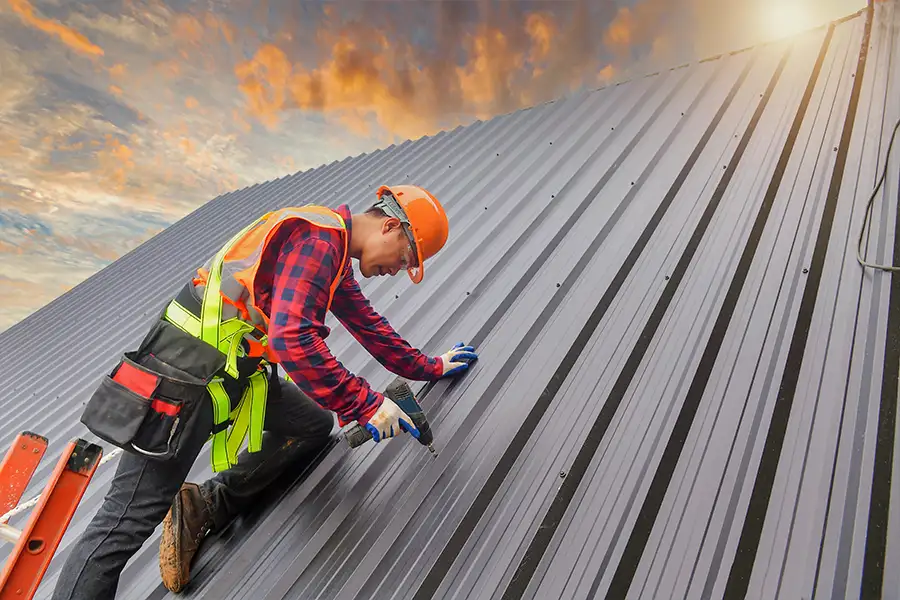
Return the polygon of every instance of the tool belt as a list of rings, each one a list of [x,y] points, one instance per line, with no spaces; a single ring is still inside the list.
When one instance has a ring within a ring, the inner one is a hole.
[[[215,349],[187,336],[172,325],[159,320],[150,330],[137,350],[123,353],[114,368],[103,377],[82,413],[81,421],[98,437],[124,450],[154,460],[168,460],[177,455],[185,432],[191,424],[202,402],[208,401],[208,387],[225,364],[225,357]]]
[[[263,359],[244,356],[246,349],[244,334],[253,333],[253,326],[237,319],[221,321],[222,298],[220,293],[222,257],[243,232],[239,232],[213,259],[203,300],[196,299],[190,283],[168,304],[136,352],[125,352],[111,374],[105,375],[86,407],[81,420],[95,435],[125,450],[156,460],[169,460],[177,454],[183,436],[201,401],[212,401],[213,411],[211,466],[214,472],[225,470],[236,463],[238,453],[249,436],[249,452],[260,451],[270,379],[275,377],[275,367]],[[228,389],[242,389],[240,400],[234,407]]]

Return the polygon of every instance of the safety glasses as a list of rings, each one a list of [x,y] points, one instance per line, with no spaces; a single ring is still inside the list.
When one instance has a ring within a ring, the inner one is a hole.
[[[403,270],[413,269],[418,267],[418,255],[416,251],[416,246],[410,223],[404,211],[395,198],[389,191],[383,192],[375,206],[379,207],[389,215],[394,217],[400,220],[404,232],[407,238],[408,246],[404,250],[404,255],[401,259]]]

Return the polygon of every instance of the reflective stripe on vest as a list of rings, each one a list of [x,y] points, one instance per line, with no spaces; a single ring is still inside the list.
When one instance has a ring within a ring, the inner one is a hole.
[[[201,281],[195,284],[195,290],[202,291],[201,314],[200,319],[173,300],[166,309],[164,317],[187,333],[217,348],[227,356],[225,371],[233,377],[238,378],[237,357],[243,354],[242,341],[255,342],[259,348],[266,350],[268,319],[253,303],[253,282],[265,247],[280,226],[291,219],[301,219],[321,227],[345,230],[345,223],[339,214],[325,207],[306,206],[282,209],[265,214],[232,237],[201,270]],[[230,410],[230,399],[219,378],[207,385],[214,407],[211,460],[212,471],[218,472],[229,468],[237,462],[237,455],[249,433],[249,452],[260,451],[264,425],[268,380],[264,367],[271,357],[262,353],[250,352],[262,358],[259,370],[251,375],[240,402],[234,411]],[[344,244],[341,265],[331,286],[326,310],[329,310],[347,260],[347,236],[343,236]]]

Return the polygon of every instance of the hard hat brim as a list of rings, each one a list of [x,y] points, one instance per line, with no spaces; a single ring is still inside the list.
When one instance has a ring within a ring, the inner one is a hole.
[[[422,259],[421,252],[417,247],[418,258],[419,266],[407,269],[407,272],[411,280],[415,284],[420,284],[424,277],[424,262]]]

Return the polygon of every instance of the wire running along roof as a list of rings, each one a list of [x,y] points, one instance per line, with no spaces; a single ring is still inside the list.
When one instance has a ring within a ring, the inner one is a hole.
[[[415,287],[404,277],[361,282],[372,302],[410,342],[435,355],[459,340],[476,344],[482,358],[465,378],[417,388],[435,432],[438,457],[406,438],[352,450],[339,440],[309,473],[272,490],[265,503],[204,546],[184,598],[519,598],[892,597],[900,587],[900,529],[897,501],[896,408],[900,355],[900,281],[856,263],[856,245],[869,195],[882,169],[890,132],[900,113],[900,13],[895,2],[885,2],[814,31],[596,90],[334,163],[218,197],[0,335],[0,438],[6,447],[18,430],[29,429],[49,437],[52,447],[26,497],[37,493],[50,471],[53,453],[74,435],[92,438],[77,420],[99,376],[144,335],[146,324],[195,268],[249,219],[266,210],[293,203],[369,205],[381,183],[416,182],[444,201],[452,227],[446,248],[429,262],[424,283]],[[864,253],[870,261],[898,264],[898,153],[894,153],[865,230]],[[121,599],[170,598],[157,575],[158,530],[124,570],[118,595]],[[114,460],[100,468],[37,595],[47,599],[70,546],[100,504],[116,467]],[[391,378],[330,316],[329,346],[344,364],[382,390]],[[205,451],[188,479],[198,481],[210,475]]]

